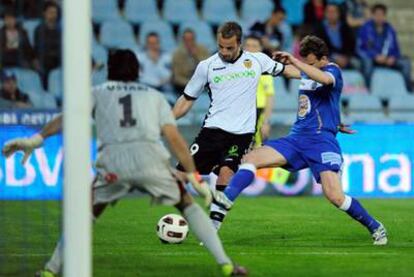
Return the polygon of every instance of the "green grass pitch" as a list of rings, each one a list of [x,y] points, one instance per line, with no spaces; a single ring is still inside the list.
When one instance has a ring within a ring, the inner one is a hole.
[[[393,200],[383,199],[366,199],[361,201],[369,211],[384,223],[389,233],[389,245],[384,247],[374,247],[367,231],[361,226],[333,207],[324,198],[300,197],[291,198],[272,197],[240,198],[228,217],[220,233],[226,249],[236,262],[248,267],[252,276],[414,276],[414,199]],[[160,217],[175,210],[169,207],[150,207],[148,198],[134,198],[121,201],[114,207],[107,210],[95,225],[93,246],[94,276],[219,276],[219,271],[212,258],[197,242],[192,234],[182,245],[164,245],[159,242],[155,233],[156,223]],[[41,268],[51,253],[58,235],[60,219],[59,202],[20,202],[2,201],[0,205],[0,276],[31,276],[37,270]]]

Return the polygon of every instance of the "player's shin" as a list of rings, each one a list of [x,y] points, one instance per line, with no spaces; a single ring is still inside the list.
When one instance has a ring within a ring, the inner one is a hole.
[[[189,227],[196,236],[203,244],[215,258],[218,264],[231,264],[231,261],[224,251],[222,244],[213,226],[205,213],[198,204],[192,203],[183,210],[183,215],[189,223]]]
[[[254,180],[256,171],[256,167],[252,164],[248,163],[245,163],[240,166],[238,171],[232,178],[229,184],[224,191],[224,196],[227,197],[227,201],[233,202],[245,188],[249,186]],[[229,207],[225,207],[215,198],[210,208],[210,218],[217,230],[220,228],[229,209]]]
[[[344,211],[350,216],[354,219],[356,220],[366,227],[370,232],[370,233],[374,233],[377,228],[380,227],[380,223],[371,216],[364,208],[360,203],[358,200],[347,195],[345,195],[345,199],[342,204],[339,208],[340,209]]]

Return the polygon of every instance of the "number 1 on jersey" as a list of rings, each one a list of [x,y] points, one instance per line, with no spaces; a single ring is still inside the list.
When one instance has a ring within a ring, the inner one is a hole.
[[[120,126],[125,128],[132,127],[136,125],[136,118],[135,120],[132,116],[132,98],[130,94],[124,97],[120,98],[119,101],[120,105],[122,105],[123,111],[123,119],[120,120]]]

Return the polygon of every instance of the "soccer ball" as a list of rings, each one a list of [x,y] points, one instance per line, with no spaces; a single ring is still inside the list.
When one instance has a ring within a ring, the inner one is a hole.
[[[176,214],[167,214],[160,219],[157,225],[157,234],[161,242],[164,243],[177,244],[182,242],[186,239],[189,230],[187,221],[181,216]]]

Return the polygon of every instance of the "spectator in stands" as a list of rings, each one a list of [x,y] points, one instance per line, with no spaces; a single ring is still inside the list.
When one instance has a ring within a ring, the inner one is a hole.
[[[348,24],[350,27],[355,29],[361,27],[369,18],[369,9],[367,4],[365,0],[346,0],[344,3],[345,12],[346,16],[346,20]]]
[[[139,55],[140,65],[141,70],[140,77],[140,81],[159,90],[164,90],[168,89],[168,85],[171,79],[171,71],[170,67],[171,59],[170,54],[162,53],[160,45],[160,39],[157,33],[152,32],[147,35],[146,40],[145,51]]]
[[[29,41],[27,33],[17,22],[14,12],[10,11],[6,11],[4,15],[4,26],[0,30],[0,54],[1,60],[0,62],[3,67],[35,67],[38,65],[35,58],[35,54],[33,49]]]
[[[183,33],[182,38],[182,43],[173,54],[172,63],[172,80],[175,91],[177,94],[181,94],[183,92],[186,85],[190,79],[198,63],[202,60],[208,58],[209,54],[208,50],[204,46],[196,44],[196,37],[194,31],[190,29],[186,29]]]
[[[310,25],[317,24],[323,20],[324,16],[324,12],[326,4],[326,0],[310,0],[305,4],[304,9],[304,23]]]
[[[6,9],[14,11],[18,16],[23,16],[26,18],[37,18],[41,16],[42,9],[44,2],[44,0],[0,0],[0,5],[4,7]]]
[[[32,106],[30,102],[29,97],[24,93],[19,90],[17,86],[16,77],[12,74],[3,72],[1,78],[1,90],[0,94],[1,98],[0,104],[0,108],[28,108]]]
[[[304,24],[297,28],[294,34],[293,44],[292,49],[292,53],[296,59],[302,59],[302,58],[300,54],[300,43],[304,37],[308,36],[306,35],[311,35],[314,33],[313,28],[314,27]]]
[[[41,72],[45,86],[46,87],[48,73],[53,69],[59,67],[61,64],[61,28],[59,20],[59,6],[54,2],[50,1],[45,3],[43,14],[43,22],[36,28],[35,33],[35,50],[40,62]]]
[[[325,12],[325,16],[323,21],[316,26],[315,30],[315,34],[319,37],[325,41],[329,49],[330,55],[330,59],[341,67],[344,68],[350,67],[351,63],[351,59],[354,55],[355,44],[355,40],[351,29],[345,21],[341,20],[341,14],[340,7],[336,4],[331,3],[326,5]]]
[[[285,21],[286,13],[284,9],[280,7],[276,7],[273,11],[270,17],[266,21],[262,22],[257,22],[252,25],[249,30],[251,35],[262,38],[262,43],[264,47],[264,52],[270,55],[274,50],[292,51],[293,36],[291,26]]]
[[[368,85],[370,85],[370,80],[374,67],[375,66],[379,66],[391,68],[399,70],[404,77],[405,83],[408,91],[412,91],[411,86],[411,63],[408,59],[401,56],[396,33],[391,24],[387,22],[386,17],[387,7],[382,4],[376,4],[371,9],[372,15],[372,19],[365,23],[359,30],[357,42],[357,51],[362,60],[362,68],[364,76]]]

